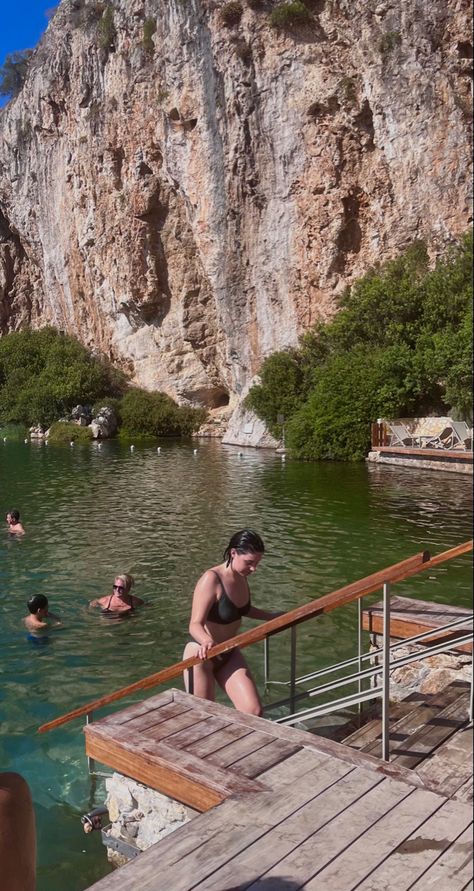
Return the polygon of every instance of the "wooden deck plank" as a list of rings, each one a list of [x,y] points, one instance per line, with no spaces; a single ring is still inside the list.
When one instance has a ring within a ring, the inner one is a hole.
[[[220,849],[223,857],[230,858],[245,850],[249,844],[265,835],[275,824],[284,820],[353,770],[352,766],[329,758],[327,762],[318,766],[305,776],[305,782],[287,787],[284,794],[274,791],[264,792],[252,797],[251,804],[248,796],[236,796],[227,800],[224,805],[212,809],[191,821],[140,855],[140,857],[94,884],[89,891],[133,891],[138,888],[142,891],[179,891],[170,881],[171,871],[182,864],[180,883],[184,881],[183,876],[188,875],[183,887],[190,887],[208,874],[206,861],[201,852],[213,841],[216,849]],[[223,844],[223,830],[226,835]]]
[[[469,828],[453,842],[453,843],[425,873],[412,886],[410,891],[461,891],[465,888],[472,888],[473,878],[473,845],[472,832]]]
[[[378,891],[382,888],[388,891],[407,891],[438,859],[443,852],[447,852],[452,844],[450,839],[458,837],[472,825],[472,809],[457,802],[447,801],[442,807],[393,851],[389,855],[383,863],[370,874],[358,887],[358,891]],[[446,834],[449,825],[449,838]]]
[[[332,821],[325,833],[318,833],[314,843],[312,863],[307,861],[310,851],[306,852],[306,871],[295,872],[294,863],[292,875],[299,880],[300,875],[304,878],[303,887],[311,891],[329,888],[333,891],[349,891],[368,876],[391,852],[422,825],[443,804],[443,799],[433,793],[415,789],[400,804],[368,824],[370,815],[356,805],[338,820]],[[321,869],[319,865],[322,859],[328,864]]]
[[[237,771],[242,775],[251,778],[256,777],[271,767],[285,760],[298,751],[301,747],[282,740],[273,740],[253,753],[249,754],[238,761],[233,763],[232,768]]]
[[[394,596],[391,600],[390,629],[391,637],[404,639],[420,633],[436,629],[455,620],[465,617],[467,622],[447,632],[440,632],[439,636],[434,636],[426,642],[427,646],[443,640],[452,640],[454,649],[464,652],[472,652],[472,643],[456,646],[456,637],[473,629],[468,620],[472,613],[469,609],[410,598]],[[369,607],[363,610],[363,629],[372,633],[382,635],[383,629],[383,601],[378,601]]]
[[[369,802],[367,809],[374,804],[373,791],[385,784],[385,779],[375,777],[372,772],[355,769],[270,830],[264,837],[249,845],[236,856],[225,863],[216,871],[202,879],[195,891],[226,891],[235,887],[235,878],[239,880],[239,890],[254,886],[263,875],[271,888],[271,880],[281,876],[280,863],[286,859],[283,875],[294,875],[289,865],[302,844],[308,843],[310,849],[312,841],[320,830],[333,819],[345,811],[360,799]],[[392,804],[398,803],[411,791],[409,787],[395,788],[395,783],[387,794],[383,812]],[[206,857],[212,859],[212,853],[210,849]],[[377,796],[382,801],[384,793]]]
[[[292,784],[301,777],[306,775],[317,767],[321,767],[330,757],[306,748],[300,748],[296,753],[285,760],[263,771],[259,776],[259,780],[271,789],[280,790],[285,786]]]
[[[242,766],[244,758],[266,747],[275,741],[271,737],[255,732],[250,732],[241,738],[223,747],[209,755],[208,758],[215,764],[221,767]]]
[[[463,684],[461,688],[464,692],[460,693],[458,685],[453,685],[448,689],[443,691],[428,704],[410,713],[390,728],[390,740],[391,762],[399,761],[406,767],[413,768],[425,755],[427,751],[433,750],[451,735],[467,720],[468,698],[468,692]],[[370,754],[381,754],[381,737],[363,749]],[[424,748],[417,754],[418,748],[424,737],[428,737],[429,746]]]
[[[455,795],[456,799],[470,803],[472,803],[473,799],[473,779],[472,777],[457,790]]]
[[[227,724],[227,726],[191,743],[186,749],[189,753],[201,758],[206,759],[214,752],[224,747],[230,743],[250,735],[252,730],[242,725]]]
[[[195,713],[193,709],[187,708],[181,704],[174,702],[151,710],[138,716],[132,718],[126,722],[121,722],[120,726],[126,727],[127,730],[133,728],[134,733],[140,733],[160,724],[167,722],[186,713]],[[111,724],[106,718],[104,723]]]
[[[469,694],[467,693],[430,720],[426,725],[418,730],[409,740],[394,747],[393,752],[392,762],[400,762],[406,767],[412,769],[417,765],[430,753],[434,751],[457,731],[467,724],[469,709]]]
[[[311,817],[318,813],[323,820],[328,795],[333,799],[337,808],[342,798],[351,801],[369,788],[383,781],[376,777],[370,772],[361,771],[346,791],[341,790],[339,796],[334,793],[335,788],[339,789],[340,778],[324,789],[310,788],[303,779],[294,787],[300,791],[300,807],[292,807],[290,812],[285,798],[290,794],[288,790],[283,795],[280,791],[271,805],[267,805],[266,811],[270,817],[270,822],[264,827],[259,823],[253,827],[255,814],[252,806],[250,817],[246,801],[241,800],[241,813],[243,818],[246,809],[245,829],[241,829],[238,838],[233,831],[226,832],[224,845],[221,837],[215,836],[207,841],[199,853],[199,857],[191,856],[189,865],[183,859],[172,868],[167,869],[167,879],[173,891],[188,891],[188,887],[203,889],[214,888],[213,878],[218,875],[216,888],[227,887],[222,885],[221,869],[226,870],[229,860],[232,862],[228,880],[235,882],[237,875],[241,886],[241,865],[248,863],[249,847],[256,842],[262,856],[269,857],[272,865],[279,856],[278,845],[269,844],[267,840],[276,823],[285,826],[289,817],[298,815],[299,824],[307,826],[310,820],[306,812],[307,804],[312,802]],[[355,776],[358,771],[350,771],[350,777]],[[285,828],[283,837],[289,837]],[[261,806],[260,795],[256,803]],[[239,866],[237,870],[234,864],[237,862],[237,857]]]
[[[273,723],[265,719],[232,711],[232,720],[236,726],[243,726],[274,738],[284,739],[347,762],[356,766],[364,766],[375,770],[382,774],[408,783],[420,788],[424,788],[423,781],[411,770],[407,769],[402,765],[387,763],[369,753],[361,753],[341,743],[296,728]],[[229,708],[219,703],[200,700],[200,710],[206,711],[211,715],[220,716],[229,720]],[[195,698],[188,694],[173,688],[174,700],[185,703]]]
[[[223,729],[231,723],[220,718],[216,718],[208,716],[195,725],[174,733],[169,737],[168,742],[176,747],[185,749],[193,743],[215,732]]]
[[[432,789],[437,789],[440,794],[451,797],[466,783],[473,778],[473,729],[471,725],[450,738],[435,751],[432,756],[421,763],[416,769],[418,775],[429,782]]]
[[[218,766],[209,764],[204,773],[202,760],[184,751],[169,746],[165,743],[138,737],[131,731],[122,730],[119,740],[110,736],[107,727],[97,727],[93,724],[85,727],[86,743],[86,751],[89,756],[136,780],[178,800],[200,811],[206,810],[233,794],[264,790],[263,786],[255,780],[241,776],[234,772],[221,770]]]
[[[131,722],[126,725],[127,731],[132,731],[135,733],[139,733],[144,737],[156,740],[166,739],[177,732],[191,727],[200,730],[204,729],[206,718],[201,718],[194,710],[190,709],[180,713],[173,717],[168,718],[157,723],[137,728],[135,722]]]
[[[157,710],[173,704],[174,700],[173,691],[171,690],[154,696],[149,697],[143,701],[135,703],[131,705],[109,714],[104,717],[97,720],[97,724],[99,721],[117,725],[124,724],[147,713],[148,715],[151,710]]]

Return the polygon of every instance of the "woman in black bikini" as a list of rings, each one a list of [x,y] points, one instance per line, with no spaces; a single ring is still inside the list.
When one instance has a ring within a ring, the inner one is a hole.
[[[259,609],[251,605],[250,594],[247,578],[257,569],[264,552],[264,544],[259,535],[251,530],[242,530],[233,535],[224,553],[224,562],[206,571],[199,580],[194,591],[191,618],[189,628],[191,639],[184,649],[183,659],[198,655],[203,661],[212,647],[235,636],[239,630],[243,616],[267,621],[282,614]],[[225,691],[237,710],[250,714],[261,716],[262,705],[253,679],[239,648],[233,649],[193,668],[193,692],[198,697],[211,700],[215,699],[215,680]]]
[[[126,574],[115,577],[112,589],[112,593],[107,596],[94,600],[89,603],[89,607],[100,607],[102,615],[107,618],[117,618],[132,614],[136,606],[142,605],[145,602],[139,598],[134,596],[129,593],[134,583],[133,576]]]

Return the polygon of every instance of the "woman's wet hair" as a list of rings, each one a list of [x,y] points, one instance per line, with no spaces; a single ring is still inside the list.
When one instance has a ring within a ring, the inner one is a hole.
[[[14,523],[18,523],[20,519],[20,513],[17,509],[13,509],[8,512],[8,514],[10,518]]]
[[[35,614],[39,609],[43,609],[48,607],[48,599],[45,595],[41,594],[36,594],[29,599],[27,603],[27,608],[31,614]]]
[[[263,554],[265,549],[263,541],[257,533],[249,529],[245,529],[237,532],[232,536],[227,547],[224,552],[223,559],[228,567],[231,562],[231,551],[235,550],[240,554],[250,553],[259,554]]]
[[[124,587],[126,595],[128,594],[134,584],[134,579],[132,575],[124,573],[126,574],[120,574],[115,576],[114,581],[119,580],[121,581]]]

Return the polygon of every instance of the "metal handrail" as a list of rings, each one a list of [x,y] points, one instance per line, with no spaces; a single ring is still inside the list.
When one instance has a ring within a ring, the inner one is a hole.
[[[358,694],[353,694],[322,705],[290,715],[275,719],[275,723],[290,724],[299,722],[303,719],[313,717],[319,714],[326,714],[332,711],[341,709],[345,705],[358,703]],[[383,674],[384,665],[378,665],[360,672],[354,673],[336,681],[304,692],[301,697],[313,697],[343,686],[347,686],[360,678],[365,679],[374,678]],[[400,659],[389,662],[389,669],[392,671],[404,665],[430,657],[452,649],[452,643],[444,643],[423,652],[408,654]],[[383,687],[363,691],[361,695],[362,701],[383,697]],[[460,644],[473,641],[473,631],[459,638]],[[272,708],[285,704],[288,700],[277,703],[272,703]],[[412,644],[412,638],[408,638],[403,641],[403,645]]]
[[[375,656],[382,653],[382,647],[373,649],[369,652],[358,655],[302,676],[295,678],[295,684],[299,685],[342,669],[357,662],[371,659]],[[417,643],[431,637],[437,637],[441,634],[457,626],[469,624],[473,621],[474,616],[466,616],[444,625],[418,634],[390,645],[390,651],[392,652],[398,648],[405,646],[408,640],[411,643]],[[290,681],[278,681],[267,678],[267,685],[276,685],[289,686]],[[450,648],[460,643],[460,639],[457,637],[452,639]]]
[[[294,665],[296,656],[296,636],[293,631],[294,626],[336,608],[357,600],[378,590],[384,585],[384,591],[388,583],[400,581],[471,551],[474,544],[471,540],[441,553],[432,558],[427,551],[421,552],[334,591],[250,630],[240,634],[212,648],[207,654],[206,661],[237,647],[243,648],[288,628],[292,628],[292,651],[291,660]],[[179,662],[134,683],[77,708],[39,727],[37,732],[46,732],[84,715],[92,716],[94,711],[133,693],[154,687],[174,679],[201,662],[198,656],[194,656]],[[293,688],[293,702],[297,696]]]

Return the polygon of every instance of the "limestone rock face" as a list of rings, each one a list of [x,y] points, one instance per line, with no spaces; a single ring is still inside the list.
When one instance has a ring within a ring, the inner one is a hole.
[[[247,0],[232,18],[220,0],[62,0],[32,60],[23,92],[0,113],[0,332],[49,323],[74,335],[127,370],[138,384],[150,389],[162,389],[180,401],[216,407],[235,404],[268,353],[294,343],[308,326],[335,313],[339,291],[373,264],[393,256],[415,238],[426,238],[433,257],[471,221],[470,196],[469,78],[472,66],[469,1],[441,0],[312,0],[312,22],[292,31],[275,31],[268,23],[272,5],[264,0]]]

